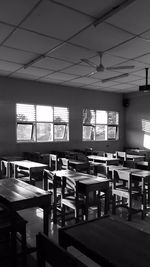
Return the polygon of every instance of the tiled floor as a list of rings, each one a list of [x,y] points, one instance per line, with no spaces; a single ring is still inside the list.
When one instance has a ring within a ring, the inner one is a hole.
[[[42,209],[33,208],[26,210],[20,211],[20,214],[28,221],[27,228],[27,241],[29,245],[34,246],[36,245],[36,234],[40,231],[42,231],[42,225],[43,227],[42,220],[43,214]],[[114,217],[118,219],[123,222],[133,226],[134,227],[146,232],[150,234],[150,213],[148,213],[144,221],[143,219],[142,221],[140,213],[133,216],[133,220],[130,222],[127,221],[127,214],[126,210],[118,209],[117,213]],[[70,252],[77,256],[80,260],[84,261],[88,267],[98,267],[99,265],[95,263],[91,260],[78,251],[73,248],[70,248]],[[58,228],[61,226],[55,225],[51,222],[50,223],[50,230],[49,237],[53,239],[57,242],[58,242]],[[36,253],[32,253],[34,254],[31,254],[28,260],[28,267],[33,267],[37,266],[36,259]],[[37,185],[41,186],[40,183]]]

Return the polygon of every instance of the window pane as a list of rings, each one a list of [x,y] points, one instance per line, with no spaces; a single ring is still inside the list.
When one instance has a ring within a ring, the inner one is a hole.
[[[16,105],[17,121],[35,121],[35,107],[34,105],[22,104],[18,104]]]
[[[52,122],[53,120],[53,108],[49,106],[38,106],[40,105],[36,106],[36,119],[37,121],[41,121]]]
[[[66,123],[69,122],[69,112],[68,108],[58,107],[54,107],[54,121],[55,123],[66,122]]]
[[[33,125],[31,124],[17,124],[17,141],[32,141],[32,133]]]
[[[97,125],[96,128],[96,141],[105,140],[107,139],[107,126],[105,125]]]
[[[97,110],[96,113],[96,124],[107,124],[107,112],[105,111]]]
[[[69,139],[69,130],[68,125],[54,125],[54,140],[57,141],[68,141]]]
[[[118,125],[119,121],[119,116],[118,112],[108,112],[108,124],[114,124]]]
[[[49,123],[37,123],[37,141],[52,141],[53,137],[53,124]]]
[[[83,140],[86,141],[90,141],[94,140],[95,133],[94,128],[95,127],[89,126],[83,126]]]
[[[115,127],[111,126],[113,127],[109,126],[108,127],[108,140],[112,139],[110,140],[116,140],[117,138],[117,127],[113,126]]]
[[[91,124],[95,124],[95,111],[94,110],[84,109],[83,112],[83,124],[90,125]]]

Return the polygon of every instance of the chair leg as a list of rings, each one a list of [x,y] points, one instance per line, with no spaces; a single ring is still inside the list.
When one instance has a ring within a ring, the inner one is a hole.
[[[116,212],[116,196],[114,194],[112,197],[112,214],[114,214],[115,216]]]
[[[61,212],[61,225],[62,227],[65,226],[65,205],[62,205]]]

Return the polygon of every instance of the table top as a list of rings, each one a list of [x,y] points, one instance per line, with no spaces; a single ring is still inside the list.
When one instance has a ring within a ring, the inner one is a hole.
[[[138,155],[132,154],[134,155],[130,154],[128,154],[126,155],[127,159],[144,159],[146,157],[143,155]]]
[[[150,263],[150,255],[149,251],[150,245],[150,235],[144,232],[134,228],[118,220],[108,217],[91,221],[74,225],[69,227],[63,228],[59,230],[59,239],[60,245],[65,246],[71,245],[77,247],[78,250],[80,250],[99,264],[103,266],[125,267],[129,266],[136,267],[149,267]]]
[[[61,178],[62,177],[66,177],[70,178],[76,182],[78,181],[85,180],[85,179],[88,180],[93,180],[98,181],[99,179],[99,183],[101,181],[105,182],[103,181],[107,181],[108,183],[109,179],[101,177],[97,177],[94,175],[89,174],[80,172],[77,172],[69,170],[59,170],[57,171],[53,171],[54,174],[57,174],[55,175]]]
[[[41,163],[31,161],[27,160],[21,160],[19,161],[11,161],[10,163],[21,167],[28,168],[43,168],[46,167],[44,168],[48,167],[48,165]]]
[[[4,179],[0,179],[0,198],[2,198],[8,201],[12,206],[15,210],[21,210],[27,208],[36,206],[41,205],[47,202],[48,200],[50,204],[50,198],[51,198],[50,194],[46,191],[21,181],[19,179],[11,178],[6,178]]]
[[[120,159],[116,158],[107,157],[95,155],[91,155],[87,156],[89,158],[87,159],[95,160],[106,161],[110,160],[108,161],[118,161],[116,160],[120,161],[118,160]]]

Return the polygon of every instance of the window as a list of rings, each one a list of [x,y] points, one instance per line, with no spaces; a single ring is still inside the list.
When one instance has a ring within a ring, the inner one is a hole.
[[[85,109],[83,111],[83,141],[94,141],[113,140],[117,140],[119,137],[119,113],[114,111],[95,110]]]
[[[62,141],[69,141],[69,109],[64,107],[57,107],[37,105],[20,104],[16,104],[17,131],[17,141],[20,142],[39,142]]]

